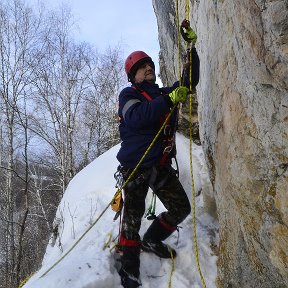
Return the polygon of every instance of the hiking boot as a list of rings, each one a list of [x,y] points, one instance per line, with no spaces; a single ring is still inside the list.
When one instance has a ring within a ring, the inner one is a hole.
[[[176,251],[168,246],[161,241],[165,240],[168,237],[175,231],[177,227],[173,226],[168,223],[167,222],[164,217],[164,213],[162,213],[154,220],[146,232],[143,237],[142,246],[142,250],[148,252],[152,252],[154,253],[161,258],[175,258],[176,256]]]
[[[124,236],[120,236],[120,243],[125,244],[136,245],[134,246],[124,246],[119,245],[119,249],[120,257],[119,261],[120,263],[118,273],[121,279],[121,284],[126,288],[135,288],[141,286],[139,267],[140,269],[140,247],[141,243],[137,240],[127,240]]]
[[[158,257],[163,258],[171,258],[172,260],[172,256],[174,259],[176,256],[177,255],[175,250],[164,243],[162,242],[158,242],[156,243],[150,242],[143,240],[142,243],[142,250],[146,252],[151,252],[157,255]]]
[[[136,278],[136,277],[132,275],[127,273],[122,267],[118,272],[121,279],[121,283],[124,288],[136,288],[140,286],[141,286],[141,282],[139,278]]]

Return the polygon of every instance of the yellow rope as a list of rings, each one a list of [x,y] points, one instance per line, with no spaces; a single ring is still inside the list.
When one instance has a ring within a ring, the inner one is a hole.
[[[119,244],[115,243],[114,244],[109,250],[110,253],[112,253],[112,252],[118,245]]]
[[[175,269],[174,260],[173,253],[171,247],[167,245],[169,250],[172,262],[170,275],[169,277],[168,288],[171,288],[172,286],[172,276]]]
[[[190,4],[189,0],[186,0],[185,11],[185,15],[187,16],[185,16],[188,21],[190,18]]]
[[[177,39],[178,55],[178,75],[179,83],[182,83],[181,74],[181,47],[180,36],[180,32],[179,15],[179,4],[178,0],[176,0],[176,15],[177,31],[177,35],[178,35]]]
[[[191,0],[186,0],[185,11],[185,15],[186,15],[185,19],[190,21],[190,3],[189,1]],[[191,81],[190,82],[190,91],[193,91],[191,90],[192,88],[192,57],[190,57],[191,65],[190,64],[190,68],[189,72],[190,70],[189,76]],[[189,50],[193,47],[189,47],[192,46],[192,44],[188,42],[186,42],[187,44],[187,50]],[[190,56],[192,55],[191,53]]]
[[[193,125],[192,121],[193,101],[193,96],[192,92],[189,101],[189,141],[190,143],[189,147],[190,159],[190,171],[192,183],[192,214],[193,232],[194,252],[195,254],[198,271],[198,272],[200,276],[203,287],[206,288],[206,285],[205,280],[202,273],[201,268],[199,257],[199,251],[197,241],[197,237],[196,204],[196,197],[194,177],[193,170],[193,153],[192,149],[193,141]],[[190,91],[192,91],[193,87],[192,86],[192,48],[191,46],[189,50],[190,55],[188,55],[190,61],[189,72]],[[186,4],[185,9],[186,19],[189,20],[190,18],[190,13],[189,0],[186,0]],[[189,48],[189,43],[187,43],[187,48]]]
[[[112,241],[112,233],[111,232],[107,234],[108,238],[107,240],[103,245],[102,249],[104,250],[109,246]]]
[[[194,245],[194,249],[196,260],[198,270],[201,280],[203,287],[206,288],[206,284],[202,273],[199,258],[199,251],[197,241],[197,233],[196,212],[196,196],[194,179],[193,170],[193,154],[192,150],[193,138],[192,115],[192,111],[193,105],[192,107],[193,102],[193,98],[191,95],[190,100],[189,119],[190,125],[189,123],[190,139],[190,143],[189,147],[190,153],[190,170],[192,182],[192,215],[193,231]]]
[[[33,275],[32,273],[31,275],[27,276],[20,284],[18,287],[19,288],[23,287],[27,282]]]
[[[115,240],[119,237],[117,235],[113,240],[112,235],[112,233],[111,232],[107,234],[108,238],[106,242],[104,244],[102,249],[104,250],[112,244],[113,244],[111,248],[109,250],[110,253],[112,253],[112,251],[116,248],[118,244],[114,242],[116,241]]]

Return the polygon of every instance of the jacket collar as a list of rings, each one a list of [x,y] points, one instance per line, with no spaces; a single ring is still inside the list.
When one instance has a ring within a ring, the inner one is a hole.
[[[144,81],[140,83],[134,84],[132,85],[134,86],[141,91],[143,91],[143,90],[149,93],[149,92],[152,93],[158,91],[159,87],[157,83],[153,84],[145,80]]]

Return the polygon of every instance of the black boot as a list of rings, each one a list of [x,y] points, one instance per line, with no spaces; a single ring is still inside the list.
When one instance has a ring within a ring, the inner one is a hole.
[[[139,270],[140,266],[140,246],[136,247],[125,247],[125,246],[120,248],[120,252],[122,255],[120,259],[121,266],[118,272],[121,278],[121,283],[124,288],[135,288],[140,286],[141,282],[139,278],[140,274]]]
[[[176,229],[176,227],[172,226],[165,221],[162,213],[161,215],[156,218],[152,223],[145,234],[144,235],[142,243],[142,250],[148,252],[152,252],[161,258],[175,258],[176,256],[176,251],[162,242],[164,240],[172,234]]]

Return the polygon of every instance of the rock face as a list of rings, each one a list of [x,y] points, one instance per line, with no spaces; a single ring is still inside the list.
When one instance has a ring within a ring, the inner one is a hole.
[[[198,40],[196,45],[201,63],[200,83],[197,88],[198,106],[201,140],[206,157],[214,190],[214,194],[220,227],[220,241],[218,267],[218,287],[252,287],[271,288],[288,287],[288,128],[288,0],[267,0],[201,1],[190,1],[190,19],[192,28],[197,32]],[[178,65],[176,1],[166,0],[152,0],[158,23],[159,39],[161,49],[160,54],[161,79],[164,84],[174,82],[178,77]],[[180,23],[185,17],[185,1],[179,1],[179,15]],[[182,55],[185,51],[185,44],[182,38]]]

